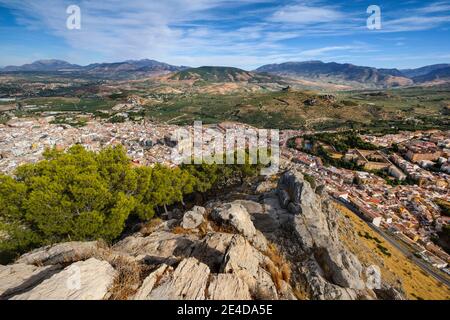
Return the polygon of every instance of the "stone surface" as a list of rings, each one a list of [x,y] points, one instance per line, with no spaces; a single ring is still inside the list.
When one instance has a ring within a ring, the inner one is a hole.
[[[267,257],[257,250],[242,236],[236,235],[233,238],[230,244],[222,265],[221,270],[222,273],[233,273],[240,277],[248,286],[253,296],[263,299],[277,299],[278,295],[274,284],[269,273],[264,268],[269,262]]]
[[[23,255],[15,263],[20,263],[40,265],[46,265],[65,264],[87,259],[93,256],[100,251],[98,242],[95,241],[91,242],[70,242],[58,244],[51,246],[44,247]]]
[[[157,231],[146,237],[139,235],[134,235],[126,238],[116,244],[113,248],[116,251],[134,256],[143,256],[148,263],[154,264],[150,261],[154,260],[154,263],[165,263],[169,259],[176,257],[184,258],[190,256],[193,249],[198,242],[196,237],[180,234],[175,234],[165,231]]]
[[[12,296],[22,293],[32,288],[53,275],[61,269],[60,265],[40,267],[29,265],[21,263],[7,266],[0,266],[0,299],[7,299]]]
[[[360,294],[357,290],[348,288],[344,288],[334,284],[330,283],[324,276],[323,269],[318,265],[317,261],[313,257],[304,263],[302,270],[309,288],[312,299],[319,300],[356,300],[360,298]]]
[[[150,274],[143,282],[141,286],[137,292],[134,297],[134,300],[147,300],[149,295],[155,286],[156,285],[158,284],[158,280],[163,276],[166,271],[171,270],[171,267],[167,266],[166,264],[162,264],[162,265]]]
[[[99,300],[107,298],[108,289],[112,284],[117,273],[109,263],[92,258],[86,261],[81,261],[73,264],[53,276],[27,292],[13,297],[12,300]]]
[[[212,276],[208,290],[208,300],[251,300],[251,296],[247,284],[243,281],[235,274],[220,274]]]
[[[273,182],[269,180],[267,180],[258,184],[258,185],[255,190],[255,192],[260,194],[265,193],[266,193],[272,190],[276,187],[276,183]]]
[[[224,256],[234,236],[233,234],[225,233],[209,232],[205,237],[200,244],[195,247],[191,255],[201,262],[209,266],[211,270],[217,271],[219,270],[224,258]]]
[[[187,212],[184,214],[181,226],[185,229],[194,229],[200,226],[204,221],[204,214],[206,213],[206,209],[202,207],[195,206],[192,210]]]
[[[357,293],[347,290],[342,291],[341,289],[350,289],[363,290],[365,286],[362,276],[362,266],[357,257],[345,248],[340,241],[337,231],[337,222],[336,213],[332,207],[330,200],[315,193],[308,182],[303,177],[299,172],[288,171],[280,179],[277,191],[281,206],[286,208],[293,214],[284,224],[287,230],[292,233],[292,239],[299,244],[303,254],[310,255],[314,261],[309,261],[306,265],[313,269],[309,272],[310,281],[308,281],[311,290],[317,299],[352,299],[356,297]],[[288,203],[286,207],[286,195],[288,195]]]
[[[267,242],[261,233],[257,231],[246,208],[242,204],[238,202],[233,202],[231,203],[226,203],[214,209],[211,216],[214,220],[222,224],[226,224],[234,228],[238,233],[242,235],[252,243],[256,247],[261,250],[266,250],[267,246]]]
[[[190,258],[182,261],[171,275],[162,280],[157,287],[154,288],[148,296],[149,300],[206,300],[206,290],[210,273],[208,266],[200,262],[194,258]]]

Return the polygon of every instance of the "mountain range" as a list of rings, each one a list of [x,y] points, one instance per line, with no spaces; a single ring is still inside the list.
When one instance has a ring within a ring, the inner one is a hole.
[[[320,61],[307,61],[305,62],[290,62],[279,64],[271,64],[263,66],[255,70],[257,72],[264,72],[281,76],[288,76],[288,77],[339,82],[354,82],[379,86],[400,86],[418,84],[443,79],[450,80],[450,64],[441,64],[428,66],[416,69],[398,70],[400,69],[379,69],[371,67],[359,66],[348,64],[341,64],[333,62],[329,63],[325,63]]]
[[[246,71],[241,69],[228,67],[209,67],[191,68],[184,66],[176,66],[153,60],[146,59],[142,60],[130,60],[113,63],[98,63],[82,66],[59,60],[42,60],[20,66],[8,66],[0,70],[4,73],[17,72],[34,72],[71,73],[76,75],[107,79],[136,79],[171,74],[170,80],[189,80],[213,82],[280,82],[281,77],[311,81],[373,87],[386,87],[405,86],[443,81],[450,81],[450,64],[437,64],[414,69],[387,69],[353,65],[346,63],[342,64],[334,62],[327,63],[320,61],[290,62],[278,64],[270,64],[262,66],[253,71]]]
[[[0,70],[0,72],[65,72],[78,73],[95,77],[116,79],[121,78],[139,78],[180,71],[188,68],[189,67],[175,66],[153,60],[144,59],[142,60],[129,60],[121,62],[111,63],[97,63],[84,66],[73,64],[60,60],[41,60],[20,66],[8,66]]]

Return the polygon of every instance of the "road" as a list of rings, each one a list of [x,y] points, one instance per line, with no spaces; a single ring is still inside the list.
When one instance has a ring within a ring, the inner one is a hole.
[[[381,236],[388,242],[396,248],[425,272],[436,280],[444,284],[450,288],[450,282],[449,278],[437,271],[435,268],[424,261],[416,257],[407,246],[403,244],[398,240],[381,229],[376,227],[370,223],[362,219],[373,231],[377,233]],[[353,212],[359,217],[361,217],[361,215],[356,209],[342,201],[335,199],[339,204],[343,205],[347,208]]]

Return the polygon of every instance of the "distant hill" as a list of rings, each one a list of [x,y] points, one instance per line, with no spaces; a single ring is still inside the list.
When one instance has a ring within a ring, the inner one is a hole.
[[[167,73],[175,72],[186,69],[188,67],[180,67],[171,65],[153,60],[143,59],[145,60],[130,60],[122,62],[112,63],[98,63],[85,66],[74,65],[64,61],[58,60],[41,60],[21,66],[10,66],[0,69],[1,72],[72,72],[77,74],[110,79],[127,79],[140,78],[150,76],[159,75]]]
[[[283,82],[280,77],[267,74],[263,74],[246,71],[238,68],[229,67],[207,66],[202,67],[187,69],[179,72],[170,77],[171,80],[186,81],[202,81],[214,83],[241,82],[257,83],[272,82]]]
[[[175,66],[153,60],[143,59],[145,60],[131,60],[115,63],[110,63],[92,64],[83,68],[83,72],[93,76],[96,76],[108,78],[136,78],[148,76],[159,75],[167,73],[175,72],[186,69],[188,67],[183,67]]]
[[[0,70],[4,72],[51,72],[67,70],[78,70],[82,68],[81,66],[69,63],[65,61],[52,59],[50,60],[39,60],[34,62],[30,64],[26,64],[21,66],[8,66]]]
[[[444,69],[450,67],[450,64],[434,64],[436,65],[431,65],[419,68],[413,69],[406,69],[400,70],[401,72],[405,77],[414,78],[427,75],[427,74],[431,73],[440,69]]]
[[[307,61],[305,62],[288,62],[280,64],[274,64],[266,65],[256,69],[256,72],[264,72],[277,75],[282,76],[315,80],[321,79],[322,80],[340,82],[359,82],[357,83],[379,86],[386,86],[405,85],[412,82],[405,78],[399,70],[395,69],[379,69],[368,67],[358,66],[350,64],[342,64],[333,62],[329,63],[325,63],[321,61]]]
[[[446,81],[450,81],[450,64],[448,67],[444,68],[440,68],[436,70],[430,72],[424,75],[421,75],[413,78],[414,82],[417,83],[422,83],[435,81],[442,80]]]

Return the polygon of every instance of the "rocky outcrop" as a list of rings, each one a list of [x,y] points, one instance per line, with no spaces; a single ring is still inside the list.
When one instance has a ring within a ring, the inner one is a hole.
[[[241,278],[234,274],[219,274],[212,276],[208,289],[208,299],[213,300],[251,300],[251,296],[247,285]]]
[[[112,284],[117,273],[112,266],[105,261],[100,261],[94,258],[85,261],[81,261],[73,264],[62,271],[54,275],[29,291],[25,293],[12,297],[12,300],[98,300],[107,298],[108,290]]]
[[[134,300],[147,300],[150,294],[153,289],[158,283],[159,279],[163,276],[166,271],[173,271],[173,269],[165,264],[162,264],[159,268],[150,274],[143,282],[141,286],[138,291],[134,297]]]
[[[242,235],[252,243],[256,247],[261,250],[266,250],[267,246],[267,241],[260,232],[256,229],[248,212],[246,208],[240,203],[236,201],[232,203],[226,203],[214,209],[211,215],[212,219],[213,219],[221,224],[224,224],[230,226],[238,233]],[[251,205],[248,202],[247,205]]]
[[[264,268],[270,262],[268,258],[252,246],[244,237],[236,235],[232,240],[226,254],[221,268],[221,272],[226,273],[233,273],[239,276],[248,286],[252,294],[252,296],[265,299],[277,299],[278,297],[276,288],[271,276]]]
[[[337,222],[336,213],[332,207],[329,199],[325,196],[318,195],[299,172],[289,171],[280,178],[277,191],[281,206],[289,211],[292,215],[283,226],[292,234],[291,240],[299,245],[302,254],[309,257],[301,266],[314,299],[342,299],[371,298],[374,294],[365,290],[365,284],[362,278],[363,267],[357,257],[341,244],[337,230]]]
[[[45,247],[35,250],[20,257],[16,262],[17,263],[40,265],[50,265],[71,263],[90,258],[101,250],[101,248],[98,242],[94,241],[95,242],[69,242]]]
[[[204,263],[214,272],[219,272],[221,266],[224,259],[225,253],[229,250],[230,244],[232,240],[235,236],[233,234],[217,232],[209,232],[205,237],[199,244],[195,246],[194,250],[192,251],[191,256]]]
[[[0,299],[111,299],[158,300],[162,299],[201,300],[295,299],[300,298],[325,300],[384,299],[402,299],[402,292],[383,283],[381,288],[372,290],[365,285],[363,264],[340,241],[337,210],[321,187],[313,189],[300,173],[291,170],[282,175],[275,190],[259,188],[258,195],[233,194],[227,201],[212,200],[204,207],[196,207],[184,213],[176,208],[159,223],[140,225],[136,233],[125,237],[110,247],[98,242],[70,242],[40,248],[22,256],[12,265],[0,267]]]
[[[0,266],[0,299],[7,299],[13,296],[27,291],[53,275],[61,269],[59,265],[40,267],[21,263],[8,266]]]
[[[206,290],[210,273],[208,266],[200,262],[194,258],[190,258],[182,261],[178,266],[173,273],[168,275],[161,280],[158,286],[153,289],[147,297],[148,300],[206,300]]]
[[[172,233],[167,231],[157,231],[146,237],[139,234],[128,237],[117,243],[113,248],[114,251],[129,255],[146,260],[150,264],[157,264],[166,263],[170,260],[178,260],[182,258],[189,257],[197,242],[197,238],[193,236]]]
[[[184,214],[183,219],[181,225],[184,229],[194,229],[200,226],[204,221],[204,214],[206,213],[206,209],[202,207],[195,206],[192,210],[187,212]]]

